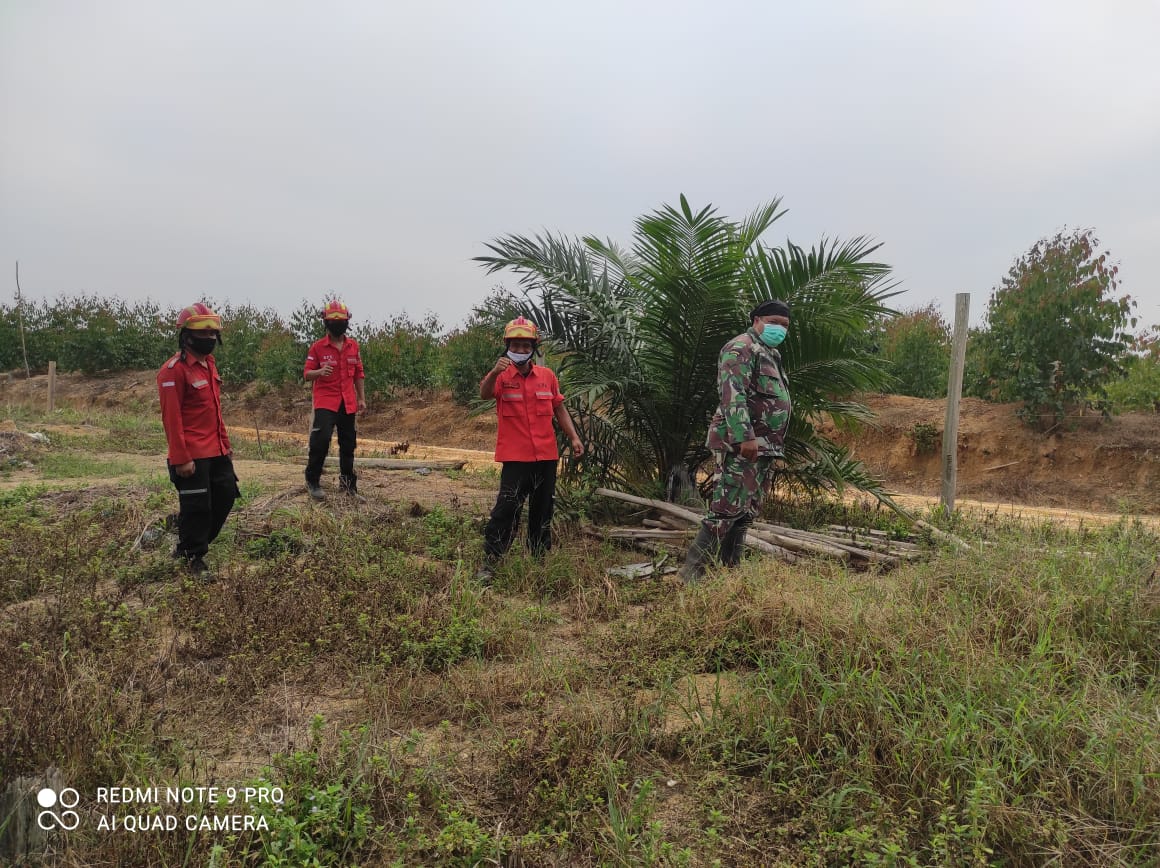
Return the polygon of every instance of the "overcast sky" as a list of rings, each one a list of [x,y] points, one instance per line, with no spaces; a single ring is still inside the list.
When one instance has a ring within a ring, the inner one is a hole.
[[[13,302],[17,259],[24,293],[35,300],[84,291],[182,306],[205,295],[291,311],[303,300],[339,293],[359,320],[435,313],[446,326],[457,324],[501,281],[471,261],[505,233],[593,234],[628,243],[634,218],[680,197],[738,219],[778,195],[789,211],[765,236],[771,244],[870,234],[905,292],[895,303],[905,309],[935,301],[951,321],[955,292],[971,292],[972,322],[979,323],[989,295],[1017,256],[1063,227],[1091,227],[1121,266],[1122,290],[1138,299],[1142,325],[1160,324],[1160,65],[1155,58],[1160,2],[1086,2],[629,2],[213,2],[0,0],[0,274],[0,299]]]

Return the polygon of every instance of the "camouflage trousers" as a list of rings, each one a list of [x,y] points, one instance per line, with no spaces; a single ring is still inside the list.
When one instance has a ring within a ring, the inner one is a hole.
[[[740,520],[745,519],[747,524],[758,516],[765,498],[771,486],[776,458],[772,456],[759,456],[754,462],[745,459],[735,452],[716,453],[719,476],[715,486],[707,514],[701,523],[719,542],[724,540],[730,529]]]

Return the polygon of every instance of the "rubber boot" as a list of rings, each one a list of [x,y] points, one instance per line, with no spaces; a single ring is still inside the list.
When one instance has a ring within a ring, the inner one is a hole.
[[[712,532],[702,525],[687,553],[685,562],[677,574],[688,584],[693,584],[701,579],[709,563],[717,557],[719,549],[719,542],[717,538]]]
[[[736,521],[728,531],[722,543],[721,552],[722,564],[729,567],[736,567],[740,562],[747,530],[753,520],[752,516],[746,515]]]

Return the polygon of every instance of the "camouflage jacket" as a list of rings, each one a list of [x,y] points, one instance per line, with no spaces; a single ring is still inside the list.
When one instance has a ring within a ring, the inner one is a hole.
[[[710,424],[706,444],[711,451],[737,451],[741,442],[756,438],[760,455],[782,456],[784,438],[792,410],[792,403],[779,352],[764,345],[751,329],[726,343],[720,354],[718,365],[718,385],[721,403]]]

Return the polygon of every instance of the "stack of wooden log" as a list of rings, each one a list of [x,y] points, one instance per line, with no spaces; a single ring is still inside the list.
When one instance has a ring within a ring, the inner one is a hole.
[[[891,539],[885,532],[829,525],[824,531],[807,531],[766,522],[754,521],[746,535],[746,546],[793,564],[799,556],[817,556],[835,559],[855,566],[887,568],[895,566],[904,561],[926,557],[928,549],[913,541]],[[702,518],[702,514],[682,506],[664,501],[640,497],[600,487],[594,493],[655,510],[659,517],[642,519],[642,527],[618,527],[607,530],[604,535],[612,539],[673,541],[680,543],[690,540]]]

